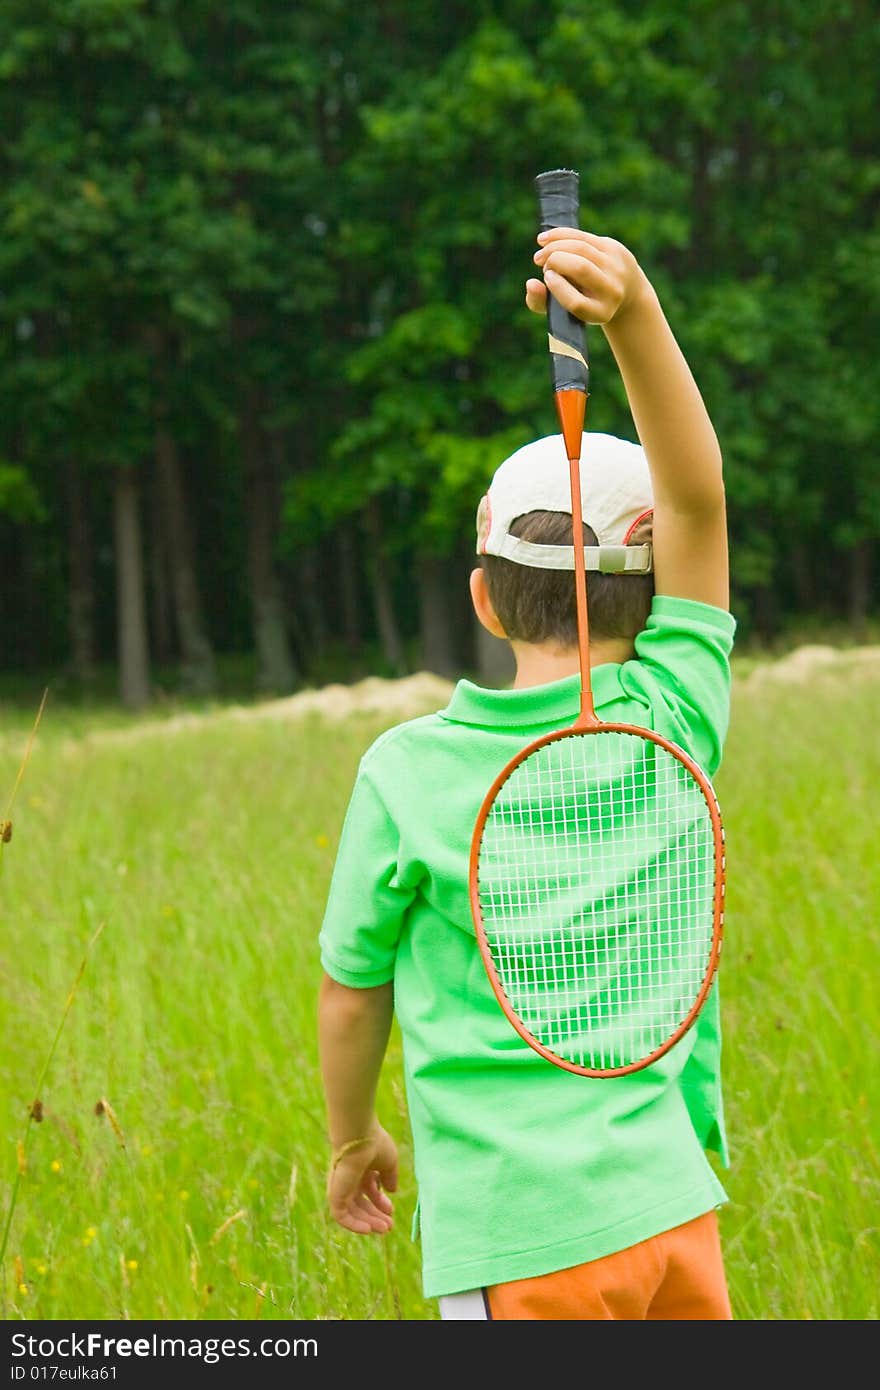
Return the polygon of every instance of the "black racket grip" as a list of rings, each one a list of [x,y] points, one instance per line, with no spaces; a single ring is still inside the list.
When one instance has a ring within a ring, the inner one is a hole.
[[[551,363],[551,379],[554,391],[576,389],[588,394],[589,374],[585,327],[583,323],[559,304],[548,290],[547,299],[547,316]],[[559,226],[579,227],[579,176],[576,171],[560,169],[539,174],[535,180],[538,198],[540,231]],[[554,350],[555,343],[560,350]]]

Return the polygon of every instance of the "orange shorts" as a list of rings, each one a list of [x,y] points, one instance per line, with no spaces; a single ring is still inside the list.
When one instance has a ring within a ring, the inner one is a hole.
[[[716,1212],[711,1212],[611,1255],[575,1267],[440,1300],[443,1318],[488,1318],[502,1320],[729,1320],[732,1316],[721,1254]]]
[[[732,1317],[722,1260],[716,1213],[712,1210],[694,1220],[598,1260],[542,1276],[490,1287],[486,1292],[492,1320],[646,1320],[726,1320]]]

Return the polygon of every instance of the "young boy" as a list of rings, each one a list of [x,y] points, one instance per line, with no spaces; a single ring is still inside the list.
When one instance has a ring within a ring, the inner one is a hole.
[[[491,782],[517,750],[544,733],[574,722],[579,696],[568,467],[560,438],[554,437],[519,450],[498,469],[478,514],[480,566],[470,577],[474,608],[485,628],[511,641],[518,669],[513,689],[498,692],[460,681],[446,710],[389,730],[365,754],[347,815],[322,932],[321,1053],[333,1153],[327,1191],[333,1217],[351,1231],[383,1233],[390,1229],[397,1170],[396,1146],[374,1114],[376,1087],[394,1007],[401,1026],[418,1185],[426,1297],[439,1297],[442,1317],[512,1319],[727,1319],[730,1315],[714,1211],[726,1199],[703,1150],[725,1151],[720,1089],[717,990],[694,1027],[658,1064],[620,1079],[586,1079],[552,1066],[517,1037],[495,1000],[477,949],[468,901],[468,850],[478,809]],[[726,521],[719,447],[703,402],[649,282],[629,251],[613,240],[568,228],[541,234],[535,259],[545,279],[527,281],[527,307],[543,313],[547,290],[581,319],[602,326],[621,372],[642,447],[586,433],[581,466],[585,538],[599,552],[588,582],[595,704],[601,718],[655,728],[690,752],[711,776],[718,768],[728,717],[730,652],[735,627],[728,606]],[[610,546],[637,546],[633,568],[624,573],[601,573]]]

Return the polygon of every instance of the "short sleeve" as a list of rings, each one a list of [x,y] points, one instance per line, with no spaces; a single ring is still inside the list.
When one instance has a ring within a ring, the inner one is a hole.
[[[376,987],[393,979],[397,948],[405,915],[414,895],[413,890],[403,887],[398,878],[398,832],[392,818],[362,765],[345,818],[320,937],[321,961],[326,972],[339,983],[356,988]]]
[[[659,702],[667,717],[663,721],[670,736],[695,758],[710,776],[717,771],[728,726],[730,703],[730,658],[736,626],[734,617],[727,611],[687,599],[657,595],[646,627],[635,640],[636,660],[625,662],[621,669],[621,685],[636,698],[648,698],[655,711]]]

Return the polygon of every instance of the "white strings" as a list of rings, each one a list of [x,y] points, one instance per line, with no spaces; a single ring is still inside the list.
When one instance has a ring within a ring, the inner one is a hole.
[[[598,1071],[625,1066],[647,1057],[670,1038],[691,1011],[706,977],[714,937],[715,836],[708,804],[699,782],[674,754],[637,733],[573,733],[541,747],[519,764],[499,791],[486,819],[479,853],[478,884],[482,920],[498,977],[510,1004],[535,1039],[566,1061]]]

